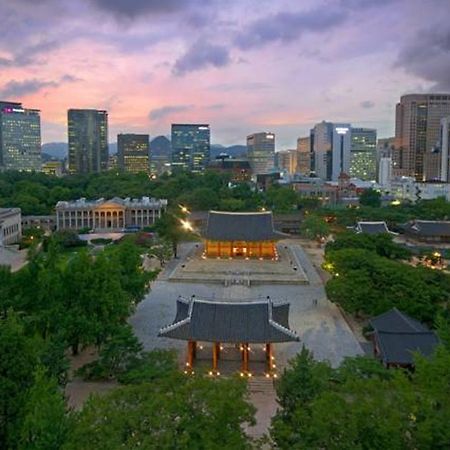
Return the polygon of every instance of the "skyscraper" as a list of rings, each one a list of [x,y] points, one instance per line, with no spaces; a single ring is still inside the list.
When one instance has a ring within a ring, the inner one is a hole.
[[[377,138],[377,130],[368,128],[351,128],[351,147],[350,170],[350,176],[363,180],[372,181],[376,179],[376,174],[377,156],[376,152]]]
[[[311,137],[301,137],[297,139],[297,172],[307,176],[311,173],[311,163],[312,162],[311,155]]]
[[[297,169],[297,152],[296,148],[291,150],[285,150],[279,151],[275,153],[276,167],[281,171],[285,172],[290,175],[295,174]]]
[[[247,156],[251,167],[252,175],[265,174],[270,172],[274,168],[275,162],[275,134],[268,132],[260,132],[252,134],[247,137]]]
[[[378,182],[381,186],[385,188],[389,188],[391,183],[392,177],[392,158],[390,157],[384,156],[380,158],[378,174]]]
[[[70,109],[68,112],[68,130],[69,152],[69,173],[95,173],[107,170],[108,166],[108,112],[103,110],[77,109]]]
[[[441,157],[439,179],[444,182],[450,182],[450,116],[441,119],[440,136],[440,153]]]
[[[204,170],[209,162],[210,156],[210,129],[209,124],[172,124],[171,130],[172,152],[172,169],[176,171],[177,169],[188,170],[195,172],[200,172]]]
[[[118,147],[118,166],[119,170],[132,173],[138,173],[143,172],[148,173],[150,169],[149,154],[150,149],[149,144],[149,134],[119,134],[117,139]]]
[[[415,177],[417,181],[423,181],[427,179],[434,179],[438,177],[438,170],[440,158],[436,156],[436,147],[439,140],[440,130],[440,122],[443,117],[450,115],[450,94],[411,94],[402,96],[396,107],[396,123],[394,159],[394,175]]]
[[[39,171],[41,168],[41,146],[40,117],[39,110],[23,108],[21,103],[0,101],[0,169],[5,170],[34,171]]]
[[[317,176],[325,180],[337,181],[340,174],[344,173],[348,174],[350,167],[351,145],[351,124],[344,124],[332,123],[323,121],[317,124],[311,131],[314,171]]]

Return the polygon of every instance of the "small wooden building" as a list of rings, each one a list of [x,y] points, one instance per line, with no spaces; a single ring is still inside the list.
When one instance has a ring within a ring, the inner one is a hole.
[[[240,347],[242,362],[242,374],[249,374],[250,344],[264,344],[266,360],[266,374],[270,376],[275,368],[273,364],[272,344],[296,341],[300,340],[298,336],[289,326],[289,303],[281,303],[275,304],[269,299],[258,301],[223,301],[198,299],[194,296],[189,299],[178,297],[177,302],[176,315],[172,324],[161,329],[158,336],[187,341],[187,356],[186,367],[191,371],[195,361],[198,342],[212,342],[212,373],[217,373],[221,350],[221,344],[233,344]]]
[[[414,368],[414,353],[417,352],[425,356],[430,356],[439,342],[436,333],[430,330],[423,324],[395,308],[394,308],[370,320],[370,324],[373,329],[372,337],[375,356],[381,360],[386,367],[395,367]]]
[[[208,217],[206,229],[204,234],[205,242],[205,253],[207,257],[221,257],[228,258],[232,257],[255,258],[272,258],[276,257],[276,240],[281,236],[274,231],[272,212],[247,212],[243,213],[231,212],[210,211]]]
[[[417,220],[415,220],[405,225],[405,234],[411,238],[418,241],[434,243],[445,243],[450,242],[450,221]]]

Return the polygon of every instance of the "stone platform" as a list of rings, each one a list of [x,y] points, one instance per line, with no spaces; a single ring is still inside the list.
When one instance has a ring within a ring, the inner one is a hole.
[[[289,245],[280,243],[277,247],[278,258],[274,260],[218,258],[205,258],[203,254],[203,246],[199,244],[188,256],[183,263],[178,265],[168,277],[168,281],[178,282],[209,283],[221,284],[226,286],[241,285],[246,286],[268,284],[308,284],[308,279],[294,252],[290,249]]]

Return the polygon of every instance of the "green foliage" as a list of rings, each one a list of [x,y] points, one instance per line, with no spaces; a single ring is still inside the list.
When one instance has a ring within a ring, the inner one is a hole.
[[[124,324],[117,327],[106,340],[101,347],[98,360],[84,366],[79,370],[79,374],[86,379],[94,380],[105,379],[116,377],[127,371],[130,366],[138,359],[142,351],[142,347],[132,330],[129,324]]]
[[[222,449],[245,449],[250,447],[242,427],[243,422],[253,423],[254,408],[245,401],[246,385],[241,380],[186,377],[179,375],[177,380],[171,379],[131,385],[115,390],[106,396],[91,398],[77,416],[64,450],[112,450],[124,448]]]
[[[327,224],[323,218],[314,214],[309,214],[311,215],[306,216],[301,225],[300,230],[302,235],[307,238],[312,240],[315,239],[319,239],[327,237],[329,235],[330,231],[329,225]]]
[[[351,248],[368,250],[376,253],[381,256],[391,259],[409,259],[411,256],[411,252],[405,247],[397,244],[393,242],[393,236],[387,233],[371,235],[364,233],[345,232],[336,236],[334,241],[326,243],[326,253],[339,250]]]
[[[450,276],[444,273],[421,267],[416,268],[401,262],[390,260],[365,249],[348,248],[336,251],[329,251],[326,255],[326,267],[330,267],[334,277],[327,282],[326,289],[328,297],[333,301],[340,304],[345,310],[354,313],[361,313],[371,316],[379,314],[391,308],[396,307],[418,319],[431,324],[438,313],[443,310],[445,302],[450,299]]]
[[[0,318],[0,448],[4,449],[15,448],[19,433],[22,409],[27,398],[27,390],[33,383],[33,373],[38,361],[38,351],[34,340],[25,336],[23,326],[14,313],[8,313],[7,317]]]
[[[291,188],[285,187],[280,187],[278,184],[273,186],[269,187],[266,193],[266,207],[278,213],[287,213],[297,209],[299,198],[298,194]]]
[[[87,246],[87,242],[80,239],[77,232],[72,230],[59,230],[61,231],[56,231],[50,236],[45,239],[44,244],[44,250],[48,250],[49,246],[52,244],[59,248],[64,249],[79,247],[83,247]]]
[[[381,194],[379,191],[372,189],[367,189],[362,192],[360,196],[359,195],[360,204],[364,206],[368,206],[374,208],[380,207],[381,205]]]
[[[176,378],[179,374],[179,370],[176,351],[171,350],[154,350],[150,352],[143,352],[139,358],[134,359],[128,367],[126,371],[118,376],[118,381],[124,384],[135,384],[162,379]]]
[[[333,369],[323,363],[313,361],[304,356],[301,363],[294,364],[283,374],[277,392],[283,387],[283,395],[294,400],[277,412],[272,422],[271,436],[280,449],[298,448],[303,449],[317,448],[336,449],[368,449],[446,448],[450,439],[450,432],[446,424],[450,416],[450,388],[448,381],[450,374],[450,352],[439,347],[432,359],[418,357],[416,361],[416,371],[412,373],[388,370],[375,360],[361,357],[347,359],[340,368]],[[291,380],[300,379],[300,383],[284,382],[285,378]],[[320,388],[310,389],[312,385]],[[301,392],[306,389],[306,396]]]
[[[65,399],[55,379],[49,378],[44,368],[38,367],[35,372],[34,383],[28,392],[26,402],[22,413],[23,417],[20,433],[19,448],[25,450],[59,450],[65,441],[69,423],[66,411]]]

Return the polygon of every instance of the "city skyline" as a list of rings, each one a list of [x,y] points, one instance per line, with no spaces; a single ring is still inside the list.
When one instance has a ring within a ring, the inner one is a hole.
[[[0,96],[2,100],[22,102],[41,111],[43,142],[67,141],[66,114],[69,108],[92,108],[109,110],[111,137],[121,133],[148,133],[153,136],[168,134],[171,123],[207,123],[211,125],[213,142],[228,145],[242,143],[249,133],[270,130],[277,135],[278,148],[294,148],[297,137],[307,136],[310,128],[320,121],[351,123],[358,127],[377,128],[379,137],[394,136],[395,105],[403,94],[414,92],[450,92],[448,48],[446,42],[450,12],[446,0],[430,0],[425,9],[419,0],[399,0],[303,1],[300,7],[295,1],[263,2],[229,2],[225,11],[217,1],[204,2],[172,0],[164,2],[83,0],[73,2],[46,0],[30,6],[29,0],[19,0],[14,2],[0,2],[0,14],[3,20],[0,48]]]

